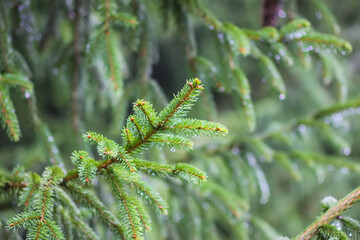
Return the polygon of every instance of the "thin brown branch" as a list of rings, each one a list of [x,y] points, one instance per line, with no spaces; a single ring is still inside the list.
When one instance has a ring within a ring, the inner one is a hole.
[[[337,202],[337,204],[329,209],[317,220],[309,226],[301,233],[297,236],[296,235],[295,240],[308,240],[310,239],[317,234],[320,227],[326,224],[328,224],[337,217],[339,216],[346,211],[353,205],[360,200],[360,186],[359,186],[344,198]]]

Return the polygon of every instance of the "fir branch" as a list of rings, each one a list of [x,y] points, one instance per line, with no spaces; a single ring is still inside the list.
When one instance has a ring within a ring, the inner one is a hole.
[[[32,197],[36,194],[37,190],[38,190],[39,184],[36,184],[32,183],[23,188],[23,190],[19,198],[20,199],[19,204],[20,205],[25,204],[23,205],[28,206]]]
[[[348,42],[340,38],[333,35],[322,33],[313,32],[309,32],[298,38],[296,38],[297,41],[301,41],[303,42],[320,44],[327,45],[331,45],[339,48],[340,49],[349,52],[353,51],[352,50],[352,45]]]
[[[62,233],[61,230],[61,228],[57,225],[55,221],[49,220],[48,220],[44,222],[47,226],[50,231],[49,234],[51,236],[47,236],[45,235],[46,238],[44,239],[64,240],[65,240],[65,238]],[[36,240],[38,239],[37,237]]]
[[[268,56],[263,53],[254,45],[252,45],[251,48],[251,52],[254,57],[259,60],[260,65],[266,77],[269,78],[271,84],[273,88],[285,97],[286,92],[286,88],[282,77],[279,72],[274,63]]]
[[[335,238],[339,240],[349,240],[349,239],[346,235],[346,234],[342,232],[343,231],[337,229],[337,227],[331,224],[325,224],[321,226],[320,226],[318,230],[319,233],[322,238],[326,238],[328,239]]]
[[[209,199],[209,201],[213,202],[215,208],[224,208],[219,211],[223,211],[225,208],[225,211],[231,213],[232,216],[237,219],[241,219],[244,215],[246,211],[250,208],[247,202],[244,201],[241,196],[239,196],[233,192],[229,191],[218,184],[211,181],[201,186],[201,190],[204,195]]]
[[[115,66],[115,62],[117,57],[116,54],[116,48],[114,52],[113,45],[115,40],[114,37],[115,37],[111,31],[110,25],[111,15],[111,0],[104,0],[105,12],[104,33],[105,31],[105,43],[108,60],[110,71],[110,78],[113,82],[114,88],[117,92],[120,88],[119,82],[122,80],[118,78],[122,75],[120,74],[118,70],[118,66]]]
[[[54,138],[48,127],[41,119],[38,114],[38,109],[36,105],[36,101],[35,94],[28,91],[23,90],[27,104],[28,104],[29,111],[32,116],[33,120],[33,122],[37,131],[36,132],[40,135],[44,145],[45,145],[49,156],[49,162],[54,165],[63,166],[64,166],[63,160],[60,154],[58,147],[55,142]]]
[[[125,180],[130,183],[135,187],[135,191],[136,193],[140,193],[141,198],[153,205],[159,211],[164,214],[167,214],[167,208],[168,208],[165,202],[157,192],[149,185],[144,181],[143,182],[139,176],[140,175],[131,175],[116,165],[112,165],[113,169],[114,172],[119,176]],[[152,163],[154,162],[145,161],[144,162]],[[136,160],[133,161],[136,162]]]
[[[11,87],[15,86],[19,86],[24,88],[27,90],[32,91],[33,87],[33,85],[28,78],[21,74],[17,74],[10,73],[6,74],[0,75],[0,84],[4,85]]]
[[[151,117],[154,113],[151,109],[151,105],[144,104],[139,102],[137,107],[141,105],[148,108],[147,112],[149,118],[153,118],[154,123],[158,119],[157,124],[148,131],[140,138],[134,138],[130,137],[129,123],[131,124],[136,119],[130,115],[127,126],[123,132],[123,138],[129,139],[124,147],[119,147],[115,142],[104,137],[100,134],[89,132],[82,137],[91,143],[97,144],[97,148],[100,155],[107,158],[97,166],[97,171],[104,169],[116,162],[120,162],[132,172],[137,170],[131,163],[133,160],[132,155],[141,153],[147,147],[157,142],[169,144],[171,147],[178,148],[188,147],[192,144],[185,138],[163,134],[169,129],[174,128],[177,123],[175,119],[185,116],[197,98],[203,88],[199,79],[196,78],[191,81],[188,81],[185,86],[174,98],[160,113],[158,118]],[[197,169],[189,167],[191,165],[179,165],[179,169],[172,169],[173,173],[177,173],[185,178],[196,182],[205,180],[205,174]],[[224,135],[227,131],[226,127],[219,124],[202,121],[193,121],[197,126],[197,130],[208,130],[214,134]],[[79,171],[71,171],[64,177],[64,183],[79,177]],[[132,129],[132,131],[141,131]],[[185,171],[187,168],[190,172]],[[185,167],[185,169],[180,168]]]
[[[233,72],[236,80],[237,86],[235,90],[240,96],[241,103],[244,109],[244,110],[246,121],[250,131],[254,130],[256,126],[255,113],[250,93],[250,86],[247,78],[243,71],[237,68],[233,70]]]
[[[212,136],[210,137],[221,136],[226,135],[228,131],[226,127],[220,124],[215,123],[202,120],[194,119],[190,119],[184,118],[176,121],[172,124],[170,124],[164,127],[165,132],[166,131],[170,130],[169,131],[174,134],[186,137],[198,136],[205,137]]]
[[[33,212],[23,212],[14,216],[7,222],[8,226],[9,230],[10,229],[14,228],[15,230],[21,227],[26,227],[30,225],[37,224],[40,217],[36,213],[32,211]]]
[[[337,217],[344,213],[346,211],[350,208],[356,203],[360,200],[360,186],[359,186],[345,197],[337,202],[334,206],[330,208],[321,216],[313,223],[306,228],[302,233],[298,234],[295,238],[295,240],[306,240],[310,239],[318,233],[320,227],[324,225],[328,224]]]
[[[256,139],[264,140],[276,135],[276,134],[288,131],[293,129],[302,124],[307,125],[317,120],[321,120],[328,116],[331,116],[332,114],[340,112],[348,109],[360,107],[360,98],[355,98],[357,99],[350,100],[346,102],[342,103],[335,104],[331,106],[317,111],[305,117],[300,118],[292,120],[289,124],[284,125],[281,127],[277,129],[268,131],[265,131],[256,135],[255,136]]]
[[[0,118],[2,125],[2,127],[6,129],[9,137],[12,141],[18,141],[20,138],[21,133],[20,132],[19,122],[18,121],[13,104],[10,98],[10,94],[8,89],[3,87],[4,86],[0,85],[0,107],[1,111],[0,114]]]
[[[154,162],[138,159],[134,159],[133,163],[135,164],[138,169],[144,173],[161,176],[168,176],[173,174],[174,168],[173,170],[174,167],[170,165],[161,164],[156,162]]]
[[[192,82],[188,81],[184,88],[179,92],[169,104],[169,105],[162,110],[159,115],[159,122],[155,128],[150,132],[142,139],[134,144],[130,146],[126,149],[128,153],[130,153],[139,147],[144,144],[156,133],[161,130],[163,130],[167,123],[169,123],[172,118],[176,118],[178,117],[185,116],[187,112],[191,107],[193,103],[203,88],[199,79],[195,78]]]
[[[60,183],[64,174],[62,170],[58,167],[47,167],[44,172],[42,177],[41,184],[38,191],[32,204],[33,208],[33,211],[29,211],[19,214],[12,218],[7,221],[8,228],[12,228],[18,225],[28,229],[27,235],[29,238],[38,240],[39,239],[65,239],[61,231],[61,230],[55,222],[51,220],[53,212],[54,201],[53,200],[53,190],[54,186]]]
[[[126,239],[123,231],[123,227],[119,221],[106,207],[99,199],[94,196],[94,194],[85,189],[81,186],[72,182],[67,182],[66,187],[79,198],[85,204],[89,206],[95,210],[103,219],[105,223],[109,224],[119,235],[122,239]]]
[[[127,13],[121,12],[117,13],[114,13],[110,15],[109,19],[113,22],[119,22],[126,26],[133,28],[137,27],[139,23],[137,19],[132,15]]]
[[[138,159],[135,159],[134,162],[138,169],[146,173],[154,175],[167,176],[179,177],[185,180],[195,183],[206,182],[206,177],[207,177],[206,173],[202,171],[191,165],[184,163],[178,163],[174,166],[161,164],[159,163],[146,161]]]
[[[158,133],[156,134],[154,134],[149,140],[149,142],[153,143],[161,148],[164,147],[168,147],[172,150],[174,151],[176,149],[180,150],[183,149],[192,149],[193,147],[193,143],[188,139],[184,137],[171,135],[172,134]]]
[[[157,125],[158,121],[157,115],[154,108],[153,108],[152,104],[146,101],[142,100],[138,100],[134,105],[134,110],[140,109],[143,114],[144,114],[147,121],[149,121],[150,125],[153,127],[155,127]],[[139,117],[142,115],[138,114],[137,113],[137,117]]]
[[[141,230],[139,227],[139,216],[136,209],[133,205],[136,200],[127,194],[122,183],[121,179],[114,171],[112,167],[106,169],[107,174],[107,178],[109,182],[113,188],[113,192],[118,199],[119,203],[119,208],[120,220],[125,222],[123,224],[125,227],[125,233],[127,236],[127,240],[132,238],[137,239],[141,238]]]
[[[299,33],[299,31],[303,31],[308,29],[311,27],[311,23],[308,20],[304,19],[296,19],[294,20],[289,22],[281,27],[280,32],[280,37],[283,39],[293,39],[295,36],[296,38],[296,33]]]
[[[312,0],[312,2],[318,9],[322,14],[322,16],[324,20],[323,22],[329,25],[330,25],[332,32],[336,34],[339,34],[341,30],[339,25],[334,15],[329,8],[328,4],[320,0]]]
[[[57,186],[54,189],[56,199],[60,202],[61,202],[63,206],[65,206],[71,211],[71,215],[78,216],[80,215],[80,212],[78,207],[74,201],[61,187]]]
[[[191,165],[184,163],[177,163],[174,168],[173,171],[176,176],[179,176],[184,179],[191,182],[195,183],[206,182],[207,180],[206,181],[207,176],[205,172],[202,171]]]
[[[65,209],[61,208],[61,212],[66,220],[70,221],[71,225],[69,226],[78,232],[84,235],[88,239],[92,240],[96,240],[100,239],[94,231],[90,228],[88,224],[78,217],[74,216],[72,215],[74,214],[69,214]]]

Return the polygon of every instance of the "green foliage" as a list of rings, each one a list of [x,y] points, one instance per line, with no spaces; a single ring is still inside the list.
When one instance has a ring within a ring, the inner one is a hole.
[[[60,167],[48,167],[44,172],[42,178],[35,174],[29,174],[28,181],[20,196],[20,203],[25,205],[28,210],[17,215],[7,221],[9,229],[18,229],[22,227],[28,230],[26,235],[30,239],[65,239],[62,231],[58,224],[53,220],[55,197],[61,205],[57,206],[64,220],[64,227],[66,234],[72,234],[74,220],[78,219],[79,232],[87,231],[88,227],[82,219],[75,203],[72,199],[61,187],[64,187],[89,208],[95,210],[103,219],[122,239],[143,239],[143,231],[150,230],[151,220],[143,204],[137,196],[139,195],[161,213],[167,214],[165,202],[153,188],[141,179],[138,169],[155,172],[162,176],[178,177],[188,181],[198,183],[206,180],[206,173],[186,163],[178,163],[173,166],[167,166],[135,158],[140,156],[149,146],[160,147],[167,145],[177,150],[183,149],[186,144],[192,147],[192,143],[188,138],[201,132],[201,136],[215,136],[227,134],[227,129],[223,125],[201,120],[183,118],[196,100],[202,88],[200,80],[195,79],[186,83],[184,87],[158,116],[151,104],[139,99],[134,105],[135,114],[130,116],[124,129],[124,146],[120,146],[114,141],[109,139],[98,133],[89,132],[83,136],[85,141],[96,145],[97,152],[101,159],[96,161],[87,151],[74,151],[71,158],[75,168],[66,175]],[[104,176],[110,186],[118,207],[117,217],[96,197],[89,191],[79,184],[71,181],[78,179],[82,185],[86,185],[99,176]],[[91,239],[97,239],[96,234],[91,231],[86,234]]]
[[[8,74],[0,75],[0,103],[1,113],[0,117],[1,123],[3,128],[7,130],[7,134],[12,141],[19,141],[21,135],[20,133],[20,129],[17,117],[15,113],[15,109],[13,105],[10,95],[9,88],[17,86],[30,91],[32,90],[32,84],[27,78],[20,74],[12,74]]]
[[[330,189],[333,194],[342,194],[352,188],[360,169],[357,147],[359,102],[357,77],[358,25],[346,28],[345,22],[356,18],[356,0],[341,4],[334,1],[309,0],[301,2],[289,1],[255,1],[162,0],[156,1],[132,0],[16,1],[0,0],[0,120],[4,134],[0,134],[1,157],[0,178],[0,239],[60,239],[289,239],[279,234],[294,235],[318,214],[315,202]],[[359,235],[359,223],[343,213],[360,199],[356,190],[343,199],[327,198],[322,201],[323,214],[294,239],[356,239]],[[181,79],[193,77],[169,103],[166,97],[179,86]],[[260,28],[259,19],[271,16],[276,21]],[[229,137],[218,140],[197,138],[225,136],[229,133]],[[212,121],[223,122],[228,128]],[[340,36],[340,24],[344,30]]]
[[[29,210],[18,214],[12,218],[8,220],[7,224],[9,229],[18,229],[22,227],[28,230],[27,233],[27,239],[65,239],[62,233],[60,228],[55,221],[52,220],[53,215],[54,201],[54,186],[58,185],[61,182],[64,175],[63,171],[58,167],[48,167],[43,173],[40,185],[38,186],[38,190],[34,196],[34,201],[26,201],[25,203],[29,208]]]

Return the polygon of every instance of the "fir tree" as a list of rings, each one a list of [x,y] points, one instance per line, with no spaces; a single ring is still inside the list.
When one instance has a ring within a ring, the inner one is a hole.
[[[335,15],[339,7],[353,14],[359,5],[356,1],[343,4],[311,0],[301,2],[272,0],[229,2],[198,0],[93,0],[53,1],[5,0],[0,2],[0,90],[1,154],[0,179],[0,239],[288,239],[285,235],[299,239],[357,239],[360,232],[359,216],[353,211],[345,214],[359,199],[360,190],[348,179],[360,172],[356,147],[360,102],[357,83],[349,76],[357,73],[343,63],[357,55],[343,56],[352,52],[353,47],[348,40],[354,40],[346,31],[340,34],[340,26]],[[167,97],[178,88],[182,89],[168,101]],[[356,53],[358,42],[356,38],[353,46]],[[315,182],[325,182],[321,189]],[[322,209],[321,216],[312,222]],[[350,193],[341,199],[347,189]],[[358,26],[351,29],[354,34]]]

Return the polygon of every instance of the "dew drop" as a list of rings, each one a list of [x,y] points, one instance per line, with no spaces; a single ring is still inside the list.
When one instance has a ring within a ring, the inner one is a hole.
[[[41,34],[37,34],[35,35],[35,39],[38,43],[40,41],[42,37]]]
[[[281,100],[285,100],[286,97],[285,94],[281,93],[280,95],[279,93],[279,99]]]
[[[205,202],[202,204],[202,208],[205,210],[208,210],[210,206],[211,205],[207,202]]]
[[[260,198],[260,204],[266,204],[268,202],[268,198],[263,196]]]
[[[237,147],[233,147],[231,150],[234,155],[239,155],[240,153],[240,149]]]
[[[356,113],[356,114],[360,115],[360,107],[357,107],[355,111]]]
[[[54,140],[55,139],[51,136],[49,136],[48,139],[49,142],[53,142]]]
[[[299,132],[304,133],[305,133],[307,129],[306,126],[307,125],[301,124],[298,126]]]
[[[324,176],[320,175],[317,177],[317,180],[318,184],[322,184],[324,181]]]
[[[209,30],[214,30],[214,26],[212,25],[210,25],[208,26]]]
[[[68,18],[71,19],[75,18],[75,13],[76,12],[72,11],[68,14]]]
[[[25,98],[28,99],[30,98],[30,94],[27,90],[25,93]]]
[[[351,150],[350,147],[346,147],[342,149],[341,152],[343,154],[346,156],[349,156],[351,154]]]
[[[285,18],[287,15],[285,11],[284,10],[280,10],[278,13],[278,16],[281,18]]]
[[[252,166],[256,164],[256,160],[254,156],[252,155],[254,154],[246,154],[248,162],[249,165]]]
[[[342,167],[344,168],[341,168],[340,172],[345,175],[348,175],[349,173],[349,169],[346,167]]]
[[[52,147],[52,151],[55,155],[56,154],[60,151],[55,147]]]
[[[59,71],[57,68],[53,68],[52,70],[52,74],[55,75],[56,75],[60,72]]]
[[[322,17],[322,13],[318,11],[316,13],[315,11],[315,16],[317,19],[321,19]]]

